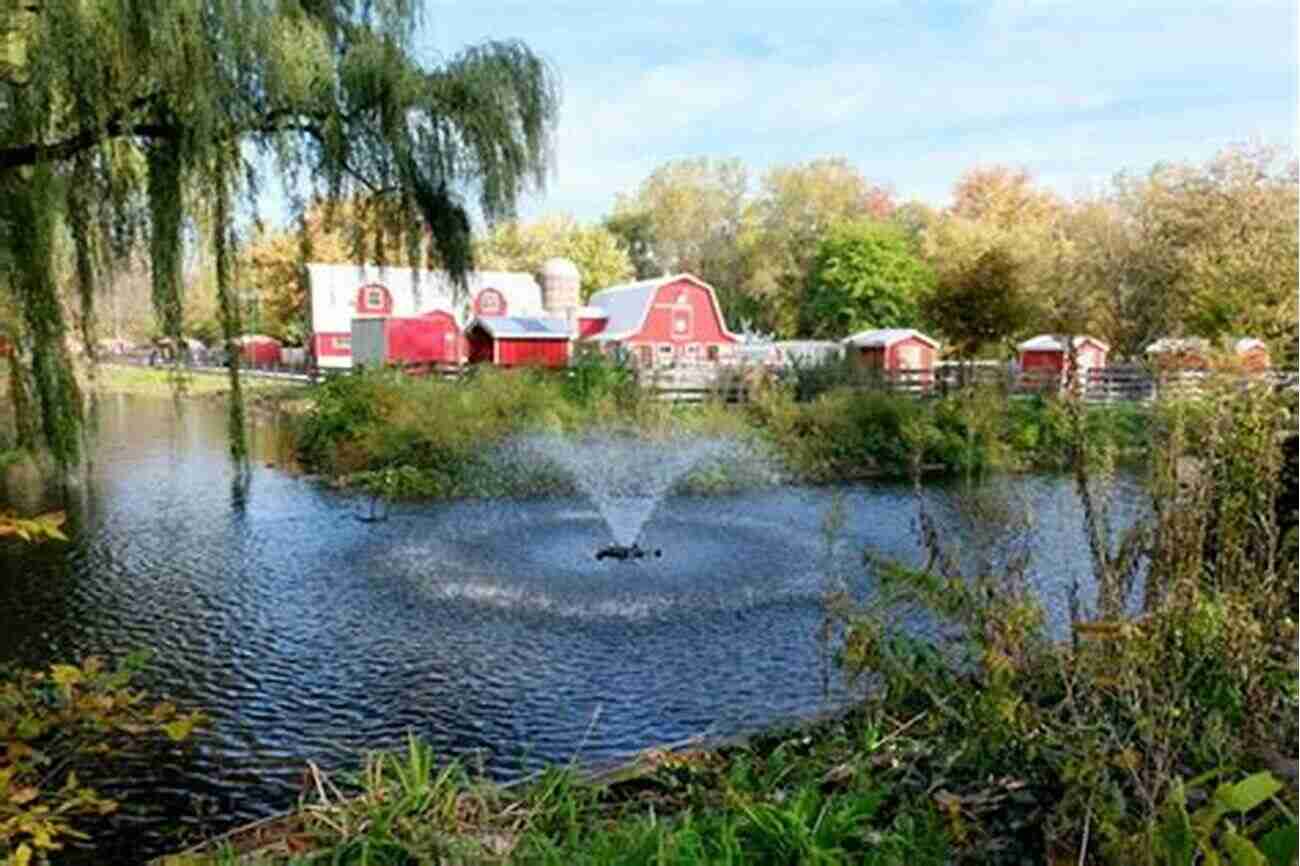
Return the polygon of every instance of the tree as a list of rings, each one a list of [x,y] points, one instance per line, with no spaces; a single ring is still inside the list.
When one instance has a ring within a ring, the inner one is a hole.
[[[759,194],[752,207],[743,243],[747,261],[747,293],[760,301],[765,314],[762,324],[784,334],[793,334],[799,330],[800,312],[806,303],[803,294],[809,283],[809,271],[819,239],[833,224],[864,218],[887,219],[893,211],[892,194],[885,188],[871,183],[843,157],[819,158],[800,165],[774,167],[764,176]]]
[[[570,215],[550,215],[531,223],[511,222],[498,225],[476,244],[476,259],[481,267],[488,269],[512,270],[538,274],[544,261],[549,258],[559,256],[571,259],[578,267],[581,278],[581,295],[585,300],[596,290],[630,280],[635,273],[631,260],[620,239],[603,226],[582,226]]]
[[[638,275],[652,276],[689,271],[714,286],[726,317],[733,320],[745,313],[739,306],[744,267],[738,240],[742,230],[748,174],[740,160],[699,158],[672,161],[657,167],[632,195],[619,194],[607,223],[620,227],[642,245]]]
[[[64,343],[68,325],[59,305],[51,252],[60,215],[73,236],[77,294],[86,336],[92,323],[103,249],[147,226],[154,308],[163,334],[178,339],[183,323],[182,233],[187,223],[205,227],[227,346],[240,333],[232,270],[234,196],[256,193],[260,173],[245,157],[253,147],[275,159],[299,205],[304,186],[334,201],[361,191],[384,203],[374,248],[385,249],[384,237],[398,234],[413,261],[427,232],[438,258],[454,274],[463,275],[472,265],[470,208],[475,205],[489,221],[511,214],[520,191],[544,182],[548,146],[557,110],[556,86],[547,66],[523,44],[503,41],[470,48],[436,68],[423,67],[409,50],[417,15],[411,0],[304,0],[253,4],[234,0],[29,0],[0,13],[4,49],[0,67],[0,265],[21,310],[24,353],[32,374],[46,443],[63,466],[78,459],[81,402]],[[244,456],[237,364],[232,364],[231,439],[234,456]]]
[[[303,211],[296,230],[260,228],[239,255],[240,273],[256,298],[261,312],[258,330],[292,345],[306,345],[311,331],[309,316],[307,283],[303,273],[303,262],[369,264],[402,260],[406,252],[401,236],[379,233],[382,214],[367,197],[355,197],[336,202],[317,200]],[[433,258],[432,251],[426,250],[422,258],[426,263]],[[377,250],[372,241],[381,236],[383,247]]]
[[[1060,223],[1067,208],[1053,193],[1035,188],[1029,172],[998,166],[975,168],[963,174],[952,190],[953,205],[927,223],[922,234],[922,248],[927,259],[932,263],[941,281],[958,282],[974,271],[976,260],[995,248],[1013,259],[1024,291],[1023,303],[1033,308],[1030,319],[1041,319],[1073,299],[1069,288],[1061,283],[1061,257],[1068,251]]]
[[[1065,205],[1053,192],[1035,187],[1033,176],[1025,169],[1017,169],[999,165],[975,167],[963,173],[955,185],[953,192],[953,203],[949,211],[953,215],[1007,229],[1026,224],[1039,224],[1050,223]]]
[[[1021,264],[1005,249],[995,246],[979,255],[967,268],[949,270],[940,274],[933,290],[923,299],[922,307],[929,321],[963,357],[974,357],[983,346],[1004,341],[1022,332],[1032,319],[1033,309],[1026,297]]]
[[[933,289],[935,279],[933,271],[920,257],[903,229],[895,224],[865,219],[834,225],[819,242],[811,269],[810,282],[801,317],[800,334],[817,338],[838,338],[868,327],[909,327],[916,324],[918,299]]]
[[[607,216],[603,222],[604,228],[618,238],[627,251],[634,269],[636,279],[640,280],[657,276],[660,272],[654,258],[654,242],[653,221],[649,211],[628,211]]]

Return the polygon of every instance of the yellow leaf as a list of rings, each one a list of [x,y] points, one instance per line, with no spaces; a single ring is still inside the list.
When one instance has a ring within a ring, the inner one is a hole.
[[[66,687],[79,683],[83,681],[82,671],[78,667],[70,665],[61,665],[57,664],[51,666],[52,678],[58,685]]]
[[[163,726],[163,730],[172,741],[179,742],[187,738],[192,732],[194,725],[194,719],[191,717],[181,717]]]
[[[23,843],[18,846],[12,858],[11,863],[15,866],[29,866],[31,861],[32,851],[28,844]]]

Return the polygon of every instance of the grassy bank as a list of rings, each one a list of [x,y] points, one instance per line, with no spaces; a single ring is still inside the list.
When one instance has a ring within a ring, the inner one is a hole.
[[[1011,470],[1064,467],[1067,457],[1063,415],[1055,401],[980,392],[923,400],[844,387],[830,389],[809,400],[797,400],[794,386],[770,385],[757,389],[752,400],[740,407],[712,401],[694,405],[667,404],[638,389],[626,372],[594,364],[570,376],[540,371],[482,370],[460,382],[412,378],[382,371],[342,377],[323,383],[314,394],[314,406],[295,421],[301,461],[319,473],[398,496],[428,497],[524,493],[565,488],[566,479],[543,466],[513,466],[504,475],[492,458],[492,448],[512,436],[533,432],[572,433],[596,429],[632,429],[643,435],[723,435],[749,440],[777,456],[795,480],[816,483],[863,478],[906,478],[916,460],[931,470],[955,474],[992,468]],[[1092,441],[1128,454],[1141,454],[1147,446],[1145,412],[1133,406],[1089,409],[1088,424]],[[704,481],[688,478],[687,486]]]
[[[94,389],[102,393],[119,393],[170,397],[177,393],[189,397],[202,397],[228,394],[230,389],[228,376],[221,374],[202,372],[174,371],[168,368],[154,368],[125,365],[103,364],[97,367],[93,380],[85,377],[83,385],[93,385]],[[282,381],[251,376],[241,377],[241,387],[250,394],[260,396],[292,396],[307,393],[310,387],[302,383]]]

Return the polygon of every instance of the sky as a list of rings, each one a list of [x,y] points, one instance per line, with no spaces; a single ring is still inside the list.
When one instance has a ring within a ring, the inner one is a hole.
[[[1119,171],[1144,172],[1159,161],[1203,161],[1228,144],[1254,141],[1295,151],[1297,144],[1297,14],[1295,1],[1234,3],[1052,2],[786,2],[534,3],[428,0],[415,50],[432,63],[476,42],[510,38],[522,40],[551,64],[561,84],[562,106],[555,141],[554,168],[545,190],[520,202],[521,217],[567,212],[586,222],[610,213],[617,192],[631,193],[658,164],[685,157],[738,157],[748,166],[754,189],[766,168],[828,156],[845,156],[870,180],[892,188],[897,198],[942,205],[963,170],[994,162],[1027,168],[1042,183],[1069,197],[1097,191]]]

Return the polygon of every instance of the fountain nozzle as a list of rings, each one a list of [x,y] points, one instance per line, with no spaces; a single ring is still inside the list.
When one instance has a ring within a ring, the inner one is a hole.
[[[595,555],[596,560],[611,558],[626,561],[640,559],[652,553],[655,558],[662,557],[662,549],[656,549],[650,551],[642,548],[635,542],[629,545],[612,544],[598,550]]]

